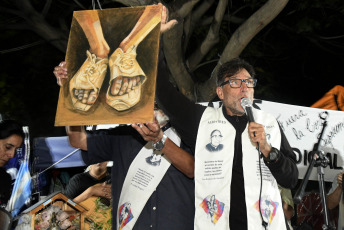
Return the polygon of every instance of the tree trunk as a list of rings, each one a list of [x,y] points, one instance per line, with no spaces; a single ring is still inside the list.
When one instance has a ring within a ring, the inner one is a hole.
[[[216,68],[211,77],[207,81],[202,84],[198,85],[197,91],[200,92],[200,99],[206,101],[211,100],[215,95],[216,83],[217,69],[221,63],[225,63],[234,58],[239,56],[244,49],[257,33],[259,32],[277,16],[285,7],[289,0],[269,0],[245,22],[235,31],[230,40],[223,51],[220,59],[217,64]]]
[[[194,90],[194,83],[184,63],[184,59],[183,57],[181,39],[183,31],[183,23],[178,23],[172,30],[167,32],[163,35],[164,47],[164,52],[166,59],[168,67],[181,93],[188,97],[190,100],[194,101],[195,99],[193,94]]]

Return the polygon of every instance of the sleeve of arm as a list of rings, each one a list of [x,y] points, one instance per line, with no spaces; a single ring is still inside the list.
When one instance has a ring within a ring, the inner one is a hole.
[[[116,161],[116,150],[115,150],[111,147],[114,146],[111,142],[118,142],[116,138],[114,138],[110,135],[101,134],[101,135],[97,134],[89,133],[87,135],[87,151],[82,151],[82,157],[84,162],[88,165],[105,161]]]
[[[158,66],[158,73],[156,91],[156,99],[159,106],[169,118],[172,125],[177,131],[181,137],[184,142],[193,149],[195,145],[197,134],[199,122],[205,108],[204,106],[196,104],[179,92],[177,90],[169,81],[168,76],[168,69],[165,62],[163,53],[161,48],[160,50]]]
[[[86,142],[87,135],[84,127],[80,126],[66,126],[66,132],[68,136],[70,145],[74,147],[75,148],[79,148],[83,150],[87,150],[87,140]]]
[[[79,195],[83,192],[80,188],[81,188],[79,182],[80,184],[80,180],[78,180],[76,176],[75,176],[71,178],[68,184],[64,193],[66,196],[72,199],[73,199]]]
[[[289,143],[284,133],[280,127],[281,137],[282,141],[281,139],[280,155],[279,159],[275,162],[268,165],[268,167],[275,178],[278,184],[285,188],[293,189],[296,185],[298,181],[298,169],[296,165],[296,156],[289,144]]]
[[[173,141],[168,138],[162,151],[175,167],[187,176],[187,177],[192,178],[194,177],[194,156],[193,156],[185,150],[180,147],[177,146]]]

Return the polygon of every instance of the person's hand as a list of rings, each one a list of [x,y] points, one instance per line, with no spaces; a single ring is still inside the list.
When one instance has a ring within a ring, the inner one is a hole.
[[[342,187],[342,179],[344,172],[342,172],[338,174],[337,179],[337,181],[338,187],[339,185],[341,189]]]
[[[57,80],[57,84],[60,86],[62,86],[65,81],[66,81],[68,77],[67,78],[67,73],[66,62],[64,61],[62,61],[59,65],[55,67],[53,72]]]
[[[160,3],[157,5],[162,5],[162,10],[161,25],[160,32],[163,33],[169,30],[175,26],[177,23],[178,25],[178,21],[175,19],[169,21],[168,17],[169,15],[168,9],[163,5]]]
[[[260,124],[254,122],[250,122],[248,127],[248,131],[249,135],[251,141],[257,145],[258,142],[259,144],[260,150],[264,155],[267,158],[271,150],[271,146],[268,143],[266,139],[266,135],[265,133],[264,126]]]
[[[107,184],[104,182],[105,183],[100,183],[92,186],[89,188],[88,189],[91,195],[92,196],[103,197],[109,199],[111,199],[111,184]]]
[[[143,139],[147,141],[151,141],[155,143],[161,139],[163,135],[163,133],[161,129],[160,130],[160,126],[156,120],[156,118],[153,123],[146,123],[132,124],[132,127],[136,129],[140,134],[143,138]]]

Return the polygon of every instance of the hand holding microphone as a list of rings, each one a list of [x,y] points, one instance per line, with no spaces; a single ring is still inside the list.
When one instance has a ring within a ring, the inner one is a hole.
[[[241,101],[241,105],[245,111],[246,114],[249,122],[252,123],[250,122],[255,122],[252,110],[252,103],[250,99],[248,98],[242,98]],[[257,132],[253,131],[253,136],[256,137],[256,133]]]
[[[260,150],[267,158],[271,150],[271,146],[267,143],[265,133],[264,126],[255,122],[255,121],[252,110],[252,103],[250,99],[248,98],[242,98],[241,101],[241,105],[245,111],[246,114],[248,118],[249,124],[248,129],[251,141],[255,143],[257,143],[257,148],[259,144]]]

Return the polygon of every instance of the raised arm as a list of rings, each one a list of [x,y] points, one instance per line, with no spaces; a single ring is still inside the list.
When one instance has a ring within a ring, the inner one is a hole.
[[[168,137],[162,150],[162,151],[165,155],[177,169],[184,173],[187,177],[192,178],[194,177],[194,157],[190,154],[178,146],[173,142]]]
[[[71,146],[75,148],[79,148],[83,150],[87,151],[87,135],[85,130],[83,126],[66,126],[66,132],[69,138],[69,142]]]

